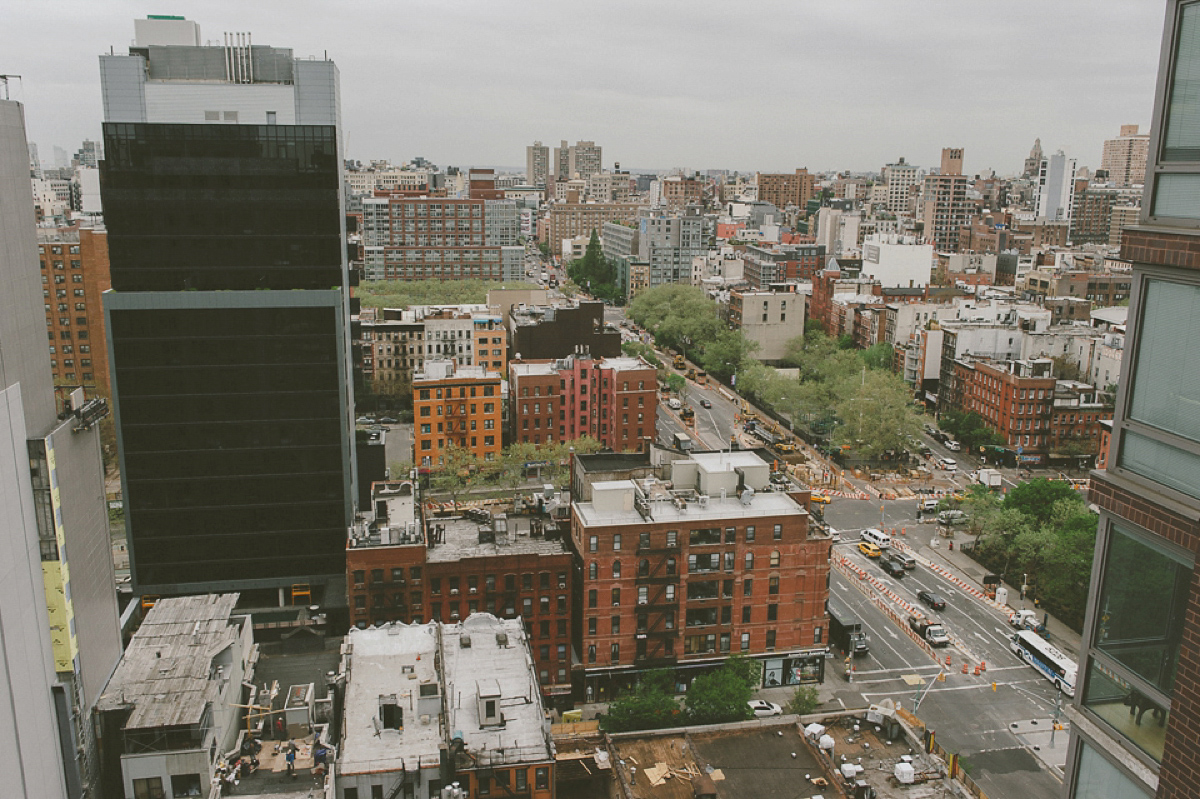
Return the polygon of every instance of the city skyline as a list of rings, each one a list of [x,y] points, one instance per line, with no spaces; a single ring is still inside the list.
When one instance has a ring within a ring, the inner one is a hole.
[[[26,105],[30,138],[48,161],[56,144],[69,153],[100,134],[98,55],[128,46],[130,17],[163,10],[196,20],[206,41],[219,41],[225,31],[250,31],[256,44],[294,47],[296,57],[334,58],[341,68],[347,158],[405,161],[420,155],[440,165],[520,164],[530,142],[589,139],[604,147],[604,166],[639,169],[828,170],[874,171],[900,156],[926,169],[937,164],[941,147],[963,147],[965,173],[1017,171],[1035,136],[1049,153],[1061,148],[1081,166],[1098,167],[1103,143],[1124,124],[1148,125],[1162,10],[1144,5],[1016,2],[1000,18],[989,9],[932,1],[902,7],[861,0],[837,4],[759,4],[734,19],[712,7],[607,3],[598,8],[564,10],[555,4],[414,4],[415,14],[402,16],[386,3],[359,3],[356,15],[318,26],[312,21],[335,11],[328,3],[275,4],[185,3],[164,10],[126,2],[111,4],[66,3],[52,60],[36,35],[10,42],[0,71],[23,76],[9,94]],[[33,31],[45,25],[40,7],[14,4],[6,11],[11,30]]]

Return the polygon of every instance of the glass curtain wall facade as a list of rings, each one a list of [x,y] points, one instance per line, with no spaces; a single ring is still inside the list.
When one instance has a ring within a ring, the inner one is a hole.
[[[104,214],[109,233],[113,290],[105,296],[133,583],[138,594],[286,587],[296,583],[322,584],[344,573],[345,530],[352,517],[353,462],[348,367],[346,276],[343,266],[340,163],[334,126],[105,124],[106,159],[102,165]]]
[[[1065,796],[1108,799],[1179,798],[1196,796],[1200,779],[1200,587],[1197,557],[1200,547],[1200,346],[1200,193],[1200,7],[1200,0],[1168,0],[1143,214],[1138,227],[1127,228],[1121,252],[1134,266],[1133,294],[1108,469],[1094,473],[1090,497],[1101,513],[1080,664],[1083,684],[1071,709],[1072,731]]]

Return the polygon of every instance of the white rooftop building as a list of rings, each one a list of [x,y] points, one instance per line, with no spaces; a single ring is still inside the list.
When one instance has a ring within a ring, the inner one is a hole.
[[[351,631],[344,644],[340,678],[344,686],[344,721],[336,770],[337,798],[383,796],[430,797],[448,795],[527,795],[536,787],[547,791],[553,782],[554,747],[522,621],[478,613],[457,624],[396,624]]]

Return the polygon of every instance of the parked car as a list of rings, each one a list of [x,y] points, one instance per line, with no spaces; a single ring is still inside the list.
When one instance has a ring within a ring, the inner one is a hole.
[[[756,717],[766,717],[782,715],[782,708],[780,705],[762,700],[751,700],[747,704]]]
[[[371,417],[367,416],[361,416],[356,419],[356,424],[360,424],[365,425],[374,424],[375,420]]]
[[[926,434],[933,436],[937,434],[937,428],[930,424],[926,423],[923,427]]]
[[[946,510],[939,513],[937,517],[938,523],[945,526],[957,526],[966,524],[969,520],[966,513],[960,510]]]
[[[939,595],[931,591],[923,590],[918,592],[917,596],[918,600],[934,610],[940,611],[945,609],[946,603],[944,599]]]
[[[712,406],[711,401],[705,398],[701,398],[699,404],[704,408],[711,408]]]
[[[858,544],[858,550],[868,557],[873,558],[881,557],[882,551],[877,545],[867,541],[860,541]]]
[[[388,416],[384,416],[379,419],[380,424],[398,424],[399,420],[396,418]]]
[[[961,451],[961,444],[955,440],[949,439],[945,441],[945,445],[948,450],[955,452]]]

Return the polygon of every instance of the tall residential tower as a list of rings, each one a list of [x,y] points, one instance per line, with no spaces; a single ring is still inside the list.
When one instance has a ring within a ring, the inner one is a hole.
[[[1200,763],[1200,577],[1200,415],[1195,411],[1200,385],[1200,255],[1200,121],[1194,112],[1200,63],[1200,1],[1169,0],[1140,222],[1123,230],[1121,256],[1133,265],[1133,290],[1107,469],[1094,472],[1089,498],[1101,510],[1079,665],[1079,681],[1070,710],[1072,735],[1065,795],[1074,799],[1100,797],[1180,799],[1196,796]]]

